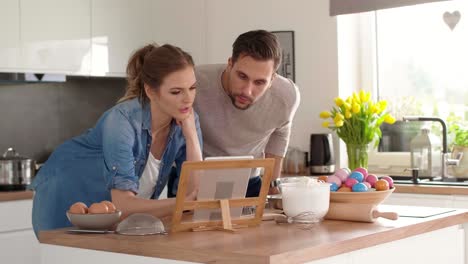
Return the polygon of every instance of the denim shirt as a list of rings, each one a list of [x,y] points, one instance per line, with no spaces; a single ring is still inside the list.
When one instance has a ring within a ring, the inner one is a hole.
[[[142,106],[136,98],[116,105],[104,113],[93,128],[81,135],[67,141],[58,147],[42,167],[29,188],[36,190],[33,212],[33,221],[55,221],[52,217],[61,218],[66,222],[65,212],[71,204],[79,201],[85,202],[89,207],[91,203],[110,199],[110,189],[128,190],[138,194],[139,180],[145,167],[149,154],[152,140],[151,131],[151,115],[149,103]],[[161,159],[159,176],[152,199],[158,199],[168,180],[171,168],[174,162],[180,174],[181,165],[186,159],[186,144],[181,127],[172,121],[166,147]],[[202,138],[197,114],[195,114],[196,127],[201,146]],[[57,228],[59,224],[51,226]],[[178,188],[175,184],[174,189]]]

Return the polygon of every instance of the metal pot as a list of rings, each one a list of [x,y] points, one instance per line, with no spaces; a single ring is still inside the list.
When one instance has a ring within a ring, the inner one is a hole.
[[[34,160],[27,157],[21,156],[12,148],[8,148],[0,159],[0,190],[23,190],[31,183],[36,171],[36,165]]]

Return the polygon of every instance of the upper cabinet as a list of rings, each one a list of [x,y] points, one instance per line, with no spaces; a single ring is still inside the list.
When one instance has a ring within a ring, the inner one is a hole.
[[[23,67],[28,71],[43,72],[56,72],[69,74],[86,75],[90,74],[91,58],[91,47],[90,38],[91,34],[90,30],[91,26],[91,0],[20,0],[20,17]]]
[[[18,0],[2,0],[0,11],[0,33],[1,31],[0,39],[0,68],[4,71],[17,71],[20,66],[21,51],[20,48],[20,28],[19,19],[20,15],[19,10],[19,4]]]
[[[144,45],[152,42],[152,0],[146,0],[132,1],[128,0],[93,0],[91,10],[92,58],[91,75],[98,76],[125,76],[126,67],[129,59],[133,51]]]
[[[128,59],[135,50],[149,43],[155,42],[161,45],[167,43],[178,46],[191,54],[197,64],[206,63],[206,49],[205,0],[141,0],[137,1],[123,0],[2,0],[0,4],[0,29],[0,71],[11,71],[57,73],[72,75],[113,76],[125,76]]]

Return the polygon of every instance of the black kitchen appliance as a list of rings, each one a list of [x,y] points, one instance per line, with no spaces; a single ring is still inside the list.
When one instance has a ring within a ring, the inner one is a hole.
[[[333,141],[332,136],[329,132],[325,134],[311,134],[310,143],[310,163],[309,161],[311,175],[332,175],[335,171],[335,160],[333,146]]]

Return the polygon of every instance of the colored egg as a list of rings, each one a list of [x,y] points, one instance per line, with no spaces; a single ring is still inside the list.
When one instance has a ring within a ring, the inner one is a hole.
[[[352,190],[354,192],[366,192],[368,191],[368,187],[363,183],[357,183],[353,185]]]
[[[368,175],[365,180],[366,182],[370,183],[371,187],[374,187],[375,183],[378,179],[378,177],[376,175],[372,174],[368,174]]]
[[[368,189],[372,188],[371,184],[368,182],[364,181],[363,184],[365,184],[368,188]]]
[[[383,176],[379,179],[384,180],[386,180],[389,184],[389,188],[393,188],[394,183],[392,178],[389,176]]]
[[[338,186],[336,187],[340,187],[342,185],[342,181],[336,176],[334,175],[332,175],[328,177],[327,182],[330,183],[334,183]]]
[[[353,185],[359,182],[358,181],[358,180],[354,178],[349,177],[349,178],[346,179],[345,184],[347,187],[352,188]]]
[[[345,181],[348,177],[350,173],[344,168],[340,169],[338,169],[335,173],[334,175],[338,177],[342,182],[346,182]]]
[[[375,189],[378,191],[384,191],[389,189],[389,185],[387,181],[385,180],[380,180],[376,181],[375,185]]]
[[[352,191],[351,188],[343,185],[343,186],[338,189],[337,192],[350,192]]]
[[[350,174],[349,178],[353,178],[357,180],[359,182],[363,182],[364,180],[364,176],[361,172],[355,171],[354,171]]]
[[[339,188],[336,184],[336,182],[335,184],[334,182],[330,184],[330,191],[332,192],[336,192],[338,189]]]
[[[354,170],[356,172],[361,172],[363,174],[364,178],[365,179],[368,175],[368,171],[367,169],[362,167],[359,167]]]

